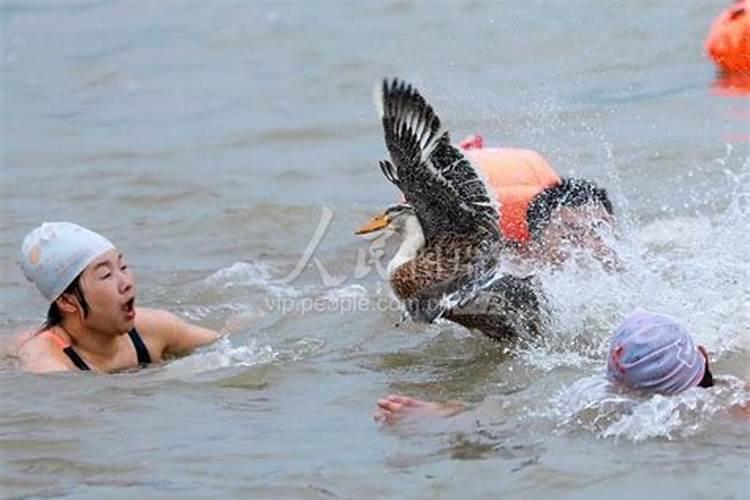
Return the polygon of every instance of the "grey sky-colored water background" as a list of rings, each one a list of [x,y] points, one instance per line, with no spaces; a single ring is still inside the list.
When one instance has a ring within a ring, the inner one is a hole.
[[[138,279],[138,304],[172,310],[190,321],[232,332],[226,340],[191,355],[138,373],[104,376],[23,374],[8,355],[0,362],[0,489],[4,497],[143,498],[749,498],[750,423],[730,412],[745,397],[750,329],[750,159],[750,97],[726,96],[701,46],[712,19],[726,4],[722,1],[429,1],[295,2],[247,1],[3,0],[0,4],[2,38],[1,109],[0,328],[4,339],[40,323],[47,307],[15,265],[23,234],[44,220],[70,220],[101,231],[125,253]],[[398,196],[376,167],[385,154],[371,89],[385,75],[414,81],[436,108],[456,139],[479,131],[490,144],[532,148],[544,154],[561,174],[591,178],[609,189],[618,219],[617,249],[625,270],[611,274],[585,258],[539,273],[553,310],[554,326],[539,343],[511,350],[448,323],[404,325],[372,257],[384,266],[396,243],[356,238],[352,230]],[[708,391],[692,390],[678,397],[624,398],[609,393],[602,375],[609,333],[622,316],[639,306],[679,316],[712,355],[720,384]],[[457,417],[379,426],[370,419],[376,398],[392,392],[466,402],[471,409]]]

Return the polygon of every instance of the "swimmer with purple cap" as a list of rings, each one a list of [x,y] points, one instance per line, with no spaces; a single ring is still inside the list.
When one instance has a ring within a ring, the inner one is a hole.
[[[708,388],[714,385],[713,377],[709,367],[709,358],[705,347],[696,344],[683,326],[668,316],[637,310],[629,316],[617,327],[609,348],[607,367],[607,378],[621,388],[645,394],[657,394],[674,395],[695,387]],[[449,416],[460,412],[464,407],[456,402],[445,403],[424,401],[400,395],[391,395],[378,401],[374,417],[376,421],[392,423],[410,416]],[[750,407],[741,409],[750,416]]]
[[[668,316],[642,311],[637,311],[624,320],[618,327],[610,344],[607,368],[608,379],[620,386],[635,391],[647,393],[677,394],[695,386],[706,388],[713,386],[713,377],[709,367],[708,354],[704,346],[696,346],[692,338],[682,325]]]
[[[109,240],[95,232],[70,222],[54,222],[43,224],[30,232],[24,240],[19,258],[22,271],[28,280],[34,284],[49,304],[46,322],[36,331],[25,334],[16,351],[25,371],[36,372],[75,371],[118,372],[161,362],[167,356],[185,353],[216,340],[220,336],[215,331],[186,323],[173,314],[163,310],[136,307],[136,289],[134,276],[124,257]]]

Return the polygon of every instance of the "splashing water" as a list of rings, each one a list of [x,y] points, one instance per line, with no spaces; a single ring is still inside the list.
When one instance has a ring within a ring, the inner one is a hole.
[[[715,386],[710,389],[693,388],[677,395],[666,396],[659,394],[644,396],[621,390],[612,385],[602,373],[581,379],[552,398],[550,407],[537,415],[555,420],[557,429],[565,431],[587,430],[602,438],[627,439],[636,442],[659,437],[670,439],[687,437],[697,434],[704,424],[729,408],[746,404],[748,400],[744,382],[732,376],[717,377]]]
[[[275,296],[292,297],[299,297],[305,290],[299,289],[287,284],[281,284],[271,276],[273,268],[265,262],[236,262],[230,266],[217,271],[205,279],[203,284],[209,288],[225,290],[239,288],[260,288],[265,292]]]
[[[608,272],[584,251],[570,249],[572,258],[560,267],[538,271],[552,314],[547,336],[537,344],[524,347],[518,355],[525,365],[545,373],[564,373],[572,369],[583,374],[602,371],[612,332],[622,319],[634,309],[641,308],[672,315],[687,327],[698,343],[706,346],[713,361],[729,358],[736,374],[716,374],[716,386],[708,390],[696,388],[674,396],[639,396],[616,389],[600,374],[583,378],[563,389],[550,400],[550,406],[537,415],[553,421],[558,429],[565,432],[588,431],[601,438],[624,439],[637,442],[655,438],[676,439],[694,435],[702,431],[711,420],[749,401],[744,381],[734,376],[746,377],[745,365],[750,342],[750,190],[750,159],[743,159],[738,174],[728,169],[722,172],[731,187],[722,195],[728,198],[726,207],[711,214],[698,213],[654,220],[644,225],[635,224],[627,215],[620,215],[619,237],[607,240],[624,265],[619,272]]]
[[[626,227],[626,236],[608,241],[623,262],[624,270],[610,273],[583,251],[570,249],[573,257],[559,269],[546,269],[538,274],[543,283],[554,321],[553,334],[556,340],[546,347],[580,351],[581,347],[589,357],[599,358],[604,354],[611,331],[632,309],[643,308],[672,315],[685,324],[700,343],[706,345],[716,356],[731,350],[747,335],[750,312],[750,293],[747,288],[750,277],[750,230],[748,226],[748,196],[747,191],[736,193],[727,209],[713,219],[703,216],[658,220],[637,231]],[[530,356],[530,362],[549,363],[538,356]]]
[[[245,345],[235,346],[226,338],[222,338],[207,349],[173,361],[165,366],[164,370],[171,375],[177,376],[217,370],[230,367],[244,367],[270,363],[278,359],[280,353],[269,345],[259,346],[256,340],[252,339]]]

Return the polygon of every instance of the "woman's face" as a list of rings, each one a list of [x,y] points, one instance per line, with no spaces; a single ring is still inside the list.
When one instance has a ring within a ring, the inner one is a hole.
[[[81,287],[89,307],[89,311],[84,321],[88,327],[98,331],[119,335],[126,333],[133,328],[135,317],[135,283],[133,275],[126,263],[123,256],[115,248],[102,254],[89,264],[82,274],[81,279]]]

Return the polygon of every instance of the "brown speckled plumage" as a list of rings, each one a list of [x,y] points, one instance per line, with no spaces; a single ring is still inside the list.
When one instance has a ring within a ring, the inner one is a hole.
[[[407,203],[413,207],[423,232],[425,244],[412,259],[395,269],[391,276],[391,284],[395,293],[405,304],[413,319],[430,322],[441,316],[472,329],[477,329],[496,339],[522,333],[532,335],[537,332],[539,321],[539,302],[531,279],[506,275],[496,278],[495,272],[503,242],[498,227],[499,214],[496,203],[476,169],[450,141],[448,132],[442,129],[440,120],[426,101],[412,86],[398,80],[383,82],[378,104],[384,129],[385,140],[392,162],[380,162],[384,176],[401,190]],[[446,297],[451,299],[446,308]]]

